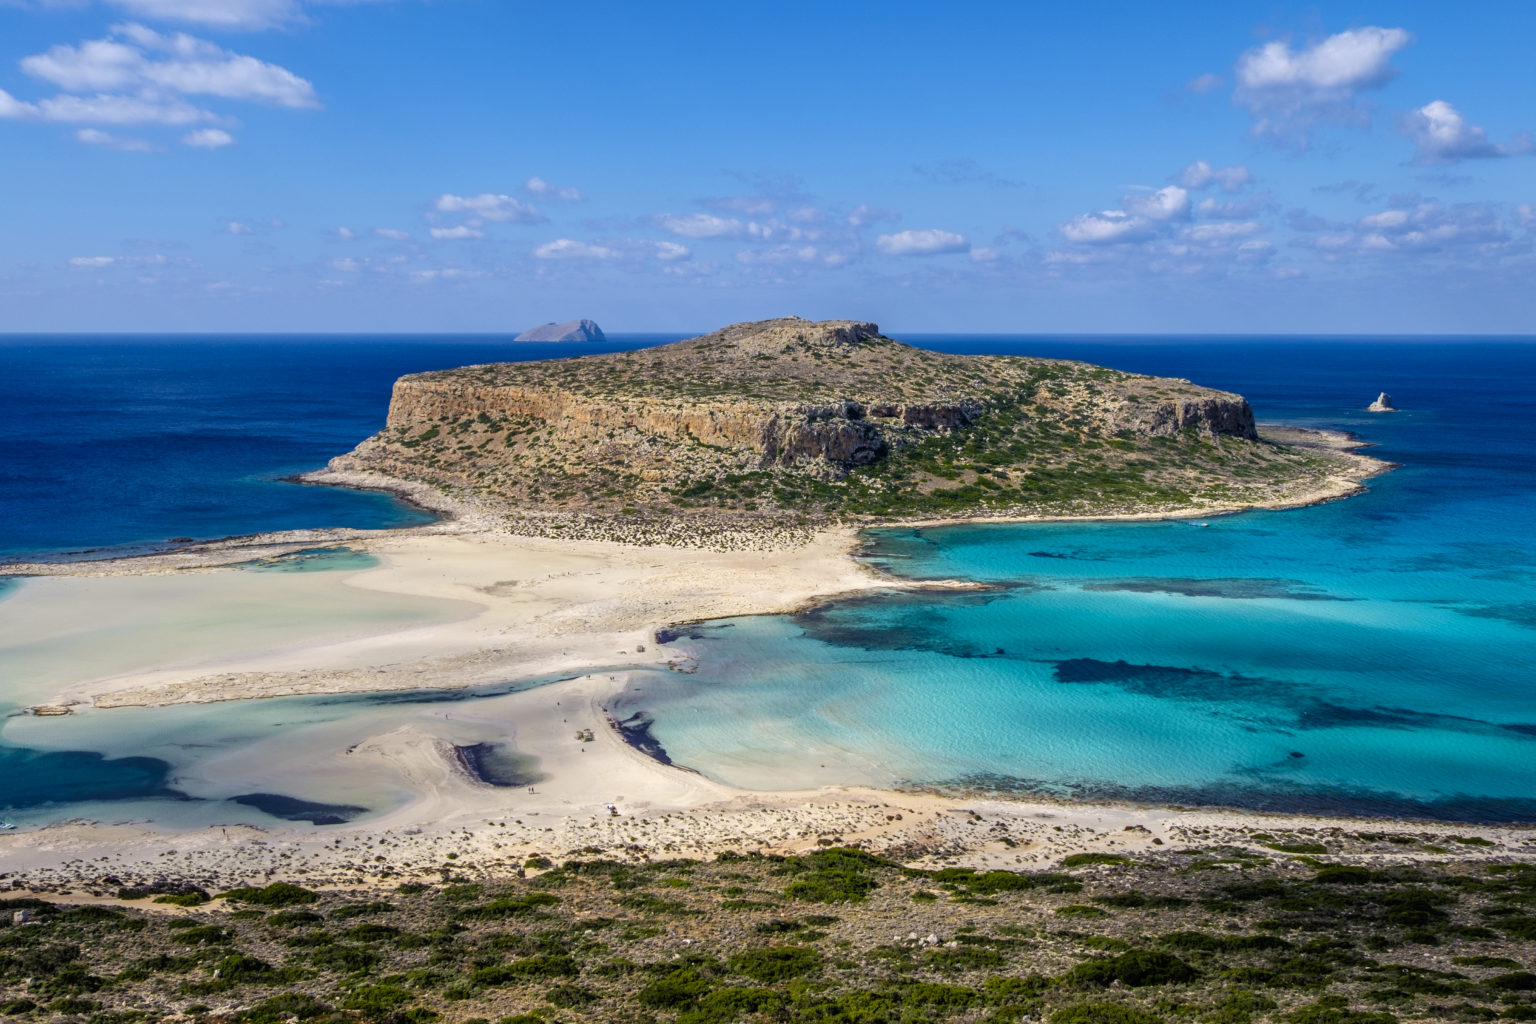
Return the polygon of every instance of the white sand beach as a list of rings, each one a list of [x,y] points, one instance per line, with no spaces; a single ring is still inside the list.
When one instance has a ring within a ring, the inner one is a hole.
[[[109,873],[122,878],[174,873],[226,882],[299,874],[319,883],[389,882],[439,871],[505,873],[532,856],[705,856],[723,850],[793,851],[853,841],[909,862],[1042,866],[1074,852],[1245,842],[1256,829],[1326,833],[1363,827],[1418,836],[1474,835],[1490,841],[1489,855],[1536,857],[1536,830],[1275,817],[1237,812],[1054,804],[832,787],[813,791],[739,792],[683,768],[662,765],[628,745],[606,716],[605,703],[626,686],[625,669],[666,667],[679,654],[654,642],[657,629],[701,619],[796,610],[838,595],[919,584],[883,577],[851,556],[859,540],[852,530],[831,530],[798,547],[724,551],[511,537],[469,516],[427,529],[250,539],[160,556],[53,567],[11,567],[27,577],[5,598],[0,627],[0,699],[41,711],[5,721],[9,741],[59,750],[84,729],[110,754],[112,733],[140,741],[175,704],[247,708],[253,698],[459,688],[537,678],[564,680],[470,702],[361,714],[272,734],[211,755],[173,782],[192,796],[220,798],[243,792],[304,792],[307,798],[341,800],[363,792],[389,808],[347,824],[318,827],[255,817],[190,827],[101,805],[98,820],[62,822],[0,834],[0,883],[48,890]],[[378,558],[377,567],[353,571],[257,574],[227,564],[336,539]],[[538,765],[532,786],[492,786],[467,771],[456,746],[501,742]]]

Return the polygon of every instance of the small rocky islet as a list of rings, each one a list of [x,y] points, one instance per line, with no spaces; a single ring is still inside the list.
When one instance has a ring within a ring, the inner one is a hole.
[[[550,360],[480,365],[406,376],[394,385],[386,427],[315,478],[366,474],[440,489],[502,516],[517,532],[569,537],[675,542],[680,533],[875,524],[900,520],[1182,514],[1303,503],[1331,480],[1368,475],[1377,464],[1344,451],[1261,433],[1245,398],[1178,379],[1143,376],[1077,362],[1013,356],[964,356],[920,349],[884,336],[873,323],[785,318],[730,326],[700,337],[637,351]]]

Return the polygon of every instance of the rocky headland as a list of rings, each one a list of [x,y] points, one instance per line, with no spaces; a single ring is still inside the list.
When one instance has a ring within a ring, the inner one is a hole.
[[[1175,379],[1144,376],[1073,362],[1023,357],[953,355],[916,348],[884,336],[870,322],[785,319],[733,325],[697,338],[644,350],[569,359],[473,366],[403,377],[394,387],[386,428],[312,478],[319,482],[424,484],[501,518],[518,533],[675,542],[686,535],[920,519],[1199,514],[1246,507],[1299,504],[1349,493],[1382,464],[1349,453],[1265,438],[1245,398]]]

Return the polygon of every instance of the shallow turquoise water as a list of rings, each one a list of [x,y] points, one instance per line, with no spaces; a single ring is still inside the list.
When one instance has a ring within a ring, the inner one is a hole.
[[[971,578],[999,586],[987,594],[887,594],[836,604],[802,616],[725,620],[676,642],[697,658],[697,674],[649,673],[616,705],[674,760],[736,785],[766,788],[788,775],[804,785],[855,782],[995,789],[1056,795],[1485,820],[1536,820],[1536,485],[1527,463],[1536,441],[1530,419],[1531,349],[1395,353],[1382,363],[1420,363],[1416,377],[1393,392],[1409,411],[1381,418],[1326,404],[1336,350],[1315,349],[1287,383],[1316,372],[1316,389],[1264,396],[1264,382],[1219,381],[1254,396],[1262,418],[1353,427],[1381,445],[1372,453],[1403,464],[1360,497],[1314,508],[1181,522],[976,526],[874,532],[867,556],[888,571],[919,578]],[[1486,411],[1506,402],[1492,430]],[[1371,388],[1344,380],[1351,396]]]
[[[674,643],[697,657],[697,674],[645,672],[612,706],[634,740],[714,777],[750,788],[849,782],[976,787],[1058,795],[1487,820],[1536,821],[1536,480],[1536,345],[1404,342],[1137,342],[923,339],[934,347],[1068,356],[1242,391],[1263,419],[1353,429],[1380,446],[1372,453],[1401,464],[1363,496],[1317,508],[1216,518],[1205,529],[1185,522],[966,527],[873,532],[868,556],[889,571],[919,578],[971,577],[999,586],[987,594],[887,594],[833,605],[804,616],[723,620]],[[369,736],[410,724],[470,746],[504,738],[508,724],[497,695],[545,682],[526,680],[473,693],[314,698],[104,712],[55,719],[9,718],[0,728],[0,810],[27,826],[81,816],[149,818],[166,825],[287,817],[316,821],[387,809],[406,797],[383,782],[337,771],[339,753]],[[364,568],[367,557],[336,549],[266,567],[301,572]],[[1377,417],[1359,411],[1383,387],[1405,411]],[[26,598],[0,578],[0,601]]]

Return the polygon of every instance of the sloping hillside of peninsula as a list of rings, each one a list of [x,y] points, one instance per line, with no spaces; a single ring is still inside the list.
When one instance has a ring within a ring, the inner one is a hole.
[[[1246,399],[1181,380],[1144,376],[1074,362],[1022,357],[952,355],[916,348],[882,336],[874,323],[785,319],[733,325],[694,339],[632,352],[543,361],[480,365],[404,377],[395,384],[386,428],[316,477],[338,482],[397,481],[425,484],[506,519],[520,533],[675,540],[716,530],[809,529],[831,521],[854,523],[930,519],[1160,514],[1296,504],[1349,493],[1383,464],[1327,446],[1261,438]]]

